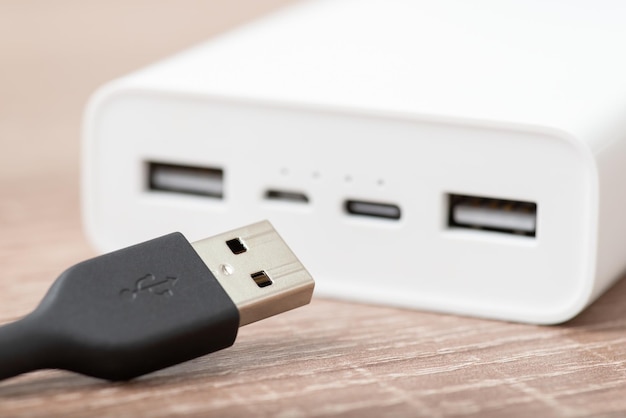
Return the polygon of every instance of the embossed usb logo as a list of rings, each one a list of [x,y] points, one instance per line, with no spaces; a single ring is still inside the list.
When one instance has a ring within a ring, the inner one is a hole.
[[[174,295],[173,288],[178,281],[177,277],[168,276],[162,280],[157,280],[155,274],[149,273],[137,280],[133,289],[125,288],[120,291],[120,296],[126,299],[133,300],[137,298],[140,293],[149,293],[160,296],[170,297]]]

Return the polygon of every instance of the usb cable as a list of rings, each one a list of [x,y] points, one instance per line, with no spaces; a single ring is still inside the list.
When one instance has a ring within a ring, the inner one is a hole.
[[[0,328],[0,380],[43,368],[64,369],[103,379],[126,380],[192,359],[231,346],[235,340],[239,327],[309,303],[314,287],[313,279],[269,222],[265,221],[189,244],[181,233],[174,233],[82,262],[66,270],[55,282],[37,308],[24,318]]]

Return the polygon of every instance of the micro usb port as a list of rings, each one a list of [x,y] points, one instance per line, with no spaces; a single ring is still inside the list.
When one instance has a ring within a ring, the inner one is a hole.
[[[453,194],[449,194],[448,226],[454,228],[467,228],[535,237],[537,226],[537,204],[532,202],[519,201]]]
[[[399,220],[401,216],[401,211],[399,206],[394,204],[368,201],[354,200],[346,200],[344,204],[345,210],[348,214],[366,217],[382,218],[395,220]]]
[[[309,199],[307,195],[301,192],[286,190],[270,189],[265,192],[264,198],[268,200],[289,202],[296,203],[308,203]]]
[[[224,189],[223,170],[219,168],[207,167],[178,165],[166,163],[148,162],[148,189],[152,191],[162,191],[185,194],[205,196],[217,198],[223,198]]]

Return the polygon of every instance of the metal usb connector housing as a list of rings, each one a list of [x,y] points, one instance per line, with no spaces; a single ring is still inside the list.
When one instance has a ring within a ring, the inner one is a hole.
[[[269,222],[264,221],[192,243],[193,247],[227,293],[239,310],[241,326],[299,307],[310,302],[314,287],[314,282],[312,277]]]

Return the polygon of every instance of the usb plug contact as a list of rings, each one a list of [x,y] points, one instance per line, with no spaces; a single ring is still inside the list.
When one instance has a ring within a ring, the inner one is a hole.
[[[240,327],[309,303],[314,287],[314,281],[308,272],[269,222],[264,221],[192,243],[193,247],[238,308],[240,317]]]
[[[235,341],[239,327],[306,304],[310,301],[314,286],[312,278],[269,222],[262,222],[190,244],[181,233],[174,233],[85,261],[66,270],[53,285],[40,305],[32,313],[17,321],[0,327],[0,380],[42,368],[65,369],[108,380],[126,380],[231,346]]]

